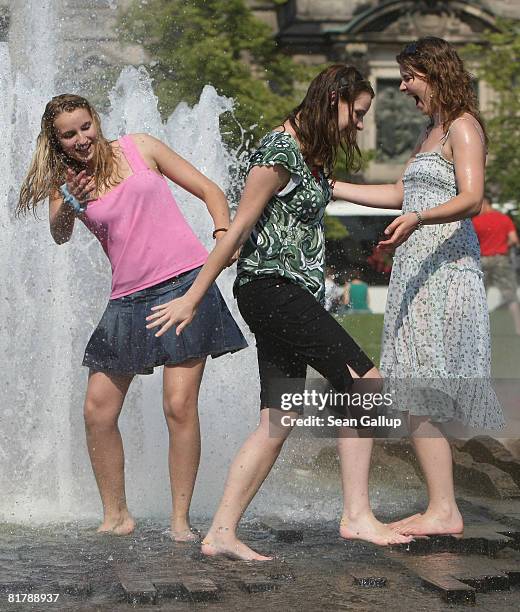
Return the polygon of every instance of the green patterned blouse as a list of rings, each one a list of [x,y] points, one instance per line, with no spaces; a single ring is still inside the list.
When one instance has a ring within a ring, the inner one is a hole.
[[[269,166],[282,165],[292,176],[286,187],[270,199],[250,236],[243,246],[238,263],[235,288],[259,277],[278,276],[287,278],[308,290],[323,304],[324,298],[324,212],[332,194],[328,181],[321,172],[317,181],[309,169],[295,140],[289,133],[275,131],[266,135],[249,161],[248,171],[255,166]]]

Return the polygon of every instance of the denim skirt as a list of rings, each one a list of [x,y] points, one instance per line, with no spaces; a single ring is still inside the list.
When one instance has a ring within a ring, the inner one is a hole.
[[[153,286],[116,299],[110,300],[100,321],[86,346],[83,364],[93,370],[122,375],[152,374],[155,367],[163,365],[174,365],[208,356],[216,357],[245,348],[247,343],[215,283],[209,288],[199,306],[192,322],[177,337],[174,326],[160,337],[155,337],[159,327],[148,330],[146,317],[153,313],[151,308],[180,297],[188,291],[200,271],[200,267]]]

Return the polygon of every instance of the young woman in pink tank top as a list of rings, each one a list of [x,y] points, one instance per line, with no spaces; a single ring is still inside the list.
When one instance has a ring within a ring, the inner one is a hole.
[[[145,134],[126,135],[110,143],[103,136],[98,115],[89,102],[80,96],[65,94],[53,98],[47,105],[43,115],[35,153],[21,190],[17,213],[32,211],[48,196],[51,234],[58,245],[70,240],[77,217],[96,236],[109,260],[112,268],[112,287],[108,305],[86,348],[83,363],[89,370],[84,412],[88,450],[103,505],[104,519],[97,531],[126,535],[133,531],[135,523],[126,505],[123,444],[117,421],[129,386],[135,374],[151,374],[156,366],[164,365],[163,404],[170,438],[169,459],[172,498],[171,537],[178,542],[199,539],[189,524],[189,509],[200,457],[200,436],[197,407],[199,390],[207,356],[215,357],[244,348],[247,344],[215,284],[209,292],[193,333],[180,339],[174,332],[158,336],[146,328],[146,319],[155,307],[182,296],[191,286],[208,254],[183,217],[171,193],[165,176],[203,201],[215,224],[214,239],[221,239],[229,224],[229,212],[225,196],[218,186],[160,141]]]

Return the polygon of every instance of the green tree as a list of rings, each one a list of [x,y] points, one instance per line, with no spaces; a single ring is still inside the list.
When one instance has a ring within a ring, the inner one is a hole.
[[[299,82],[307,83],[311,70],[298,64],[279,50],[269,26],[258,20],[242,0],[149,0],[134,2],[122,16],[121,29],[124,38],[141,44],[151,56],[151,66],[162,111],[169,114],[181,100],[193,105],[198,100],[204,85],[211,84],[222,94],[233,98],[236,103],[235,116],[240,125],[256,138],[280,122],[301,99],[302,91],[298,86]],[[240,140],[240,130],[231,117],[225,117],[223,127],[230,143],[236,145]]]
[[[489,115],[486,117],[489,136],[489,160],[487,170],[487,181],[496,199],[501,202],[511,201],[516,203],[518,212],[520,203],[520,21],[500,20],[497,23],[497,31],[489,31],[484,34],[484,43],[477,45],[469,45],[464,51],[464,55],[475,62],[478,77],[487,82],[494,91],[496,98],[492,103]]]
[[[336,217],[326,214],[324,218],[324,221],[326,237],[328,241],[340,241],[349,236],[349,233],[347,229],[340,220]]]

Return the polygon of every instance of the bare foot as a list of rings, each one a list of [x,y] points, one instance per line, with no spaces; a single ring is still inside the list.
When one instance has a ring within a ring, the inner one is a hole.
[[[419,517],[422,516],[422,513],[418,513],[404,518],[400,520],[389,523],[387,525],[393,529],[395,529],[399,528],[413,520],[414,520]]]
[[[345,517],[342,518],[340,524],[340,536],[345,539],[361,539],[382,546],[409,543],[413,538],[407,535],[403,535],[377,520],[373,515],[366,515],[362,517],[354,520],[350,520]]]
[[[264,556],[257,553],[235,537],[224,540],[222,539],[206,536],[201,545],[201,551],[203,555],[212,557],[221,556],[236,560],[255,561],[271,561],[273,557]]]
[[[452,512],[448,514],[438,514],[432,511],[427,510],[425,513],[414,518],[397,529],[398,533],[410,535],[454,535],[463,533],[463,519],[458,510]]]
[[[109,517],[105,518],[102,524],[98,527],[97,532],[100,533],[111,533],[117,535],[127,535],[133,532],[135,528],[135,522],[131,515],[127,512],[123,512],[117,517]]]
[[[190,527],[182,530],[169,530],[169,534],[171,539],[176,542],[185,543],[196,542],[200,542],[200,533],[196,530]]]

